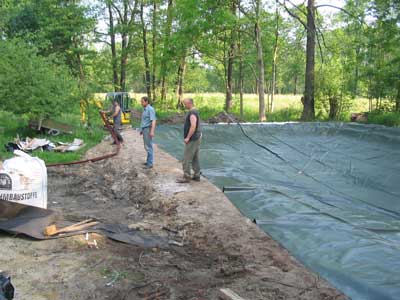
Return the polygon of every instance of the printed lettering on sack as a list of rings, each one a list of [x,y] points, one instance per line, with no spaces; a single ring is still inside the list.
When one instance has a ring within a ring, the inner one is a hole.
[[[0,190],[12,190],[12,180],[10,176],[8,174],[0,173]]]

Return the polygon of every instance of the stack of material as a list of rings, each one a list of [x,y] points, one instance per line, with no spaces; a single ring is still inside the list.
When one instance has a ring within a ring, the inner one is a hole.
[[[61,142],[57,142],[57,145],[49,140],[45,139],[37,138],[31,138],[27,137],[24,139],[20,139],[18,136],[14,141],[9,143],[5,145],[6,149],[11,152],[14,152],[14,150],[21,150],[25,152],[30,152],[39,149],[42,151],[49,151],[70,152],[74,152],[79,150],[85,146],[84,141],[76,138],[70,143]]]
[[[49,147],[52,148],[55,146],[52,142],[46,139],[32,138],[34,139],[32,139],[28,137],[24,140],[26,141],[20,140],[18,137],[15,141],[15,142],[19,149],[26,152],[35,150],[39,148],[42,148],[42,150],[47,150]]]
[[[68,143],[58,142],[59,146],[55,147],[54,149],[55,151],[64,152],[72,152],[77,151],[83,147],[85,146],[83,140],[75,138],[73,142],[72,143]]]

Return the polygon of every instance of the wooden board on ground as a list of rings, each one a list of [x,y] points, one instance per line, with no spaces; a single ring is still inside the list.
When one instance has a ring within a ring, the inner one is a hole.
[[[51,119],[47,119],[37,120],[31,119],[29,122],[29,127],[36,130],[42,130],[42,128],[50,130],[57,130],[57,131],[71,134],[73,133],[74,127],[70,125],[56,121]]]
[[[230,289],[220,289],[218,295],[220,299],[225,300],[245,300]]]

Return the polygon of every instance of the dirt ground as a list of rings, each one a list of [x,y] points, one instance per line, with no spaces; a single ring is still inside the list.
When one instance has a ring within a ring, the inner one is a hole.
[[[38,241],[0,234],[0,269],[11,275],[16,291],[15,299],[20,300],[130,299],[218,299],[217,294],[220,288],[229,288],[245,299],[311,299],[320,300],[346,299],[343,295],[299,263],[285,250],[249,220],[242,216],[221,191],[205,180],[186,185],[174,182],[181,173],[178,161],[156,147],[155,154],[155,169],[146,171],[141,167],[145,157],[142,140],[138,133],[128,128],[124,133],[125,143],[119,156],[105,161],[78,166],[60,167],[48,169],[49,182],[48,187],[49,208],[73,218],[93,217],[102,221],[122,223],[156,235],[167,237],[174,245],[167,249],[147,249],[115,242],[91,233],[88,241],[96,240],[99,248],[89,248],[84,236],[78,236],[54,240]],[[107,153],[113,149],[109,141],[105,141],[88,152],[87,156],[92,157]]]

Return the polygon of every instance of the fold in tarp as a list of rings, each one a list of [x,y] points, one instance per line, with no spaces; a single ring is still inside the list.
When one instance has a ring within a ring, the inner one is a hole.
[[[258,225],[280,243],[309,268],[321,275],[354,300],[375,299],[399,299],[400,290],[400,129],[381,126],[339,123],[296,123],[278,124],[269,123],[254,125],[243,125],[244,133],[238,125],[203,125],[203,138],[200,157],[203,174],[219,187],[228,187],[224,192],[245,216],[256,220]],[[163,149],[180,159],[183,151],[182,126],[160,126],[156,141]]]
[[[168,248],[168,240],[162,237],[155,236],[131,229],[124,225],[120,224],[111,224],[101,223],[86,230],[78,231],[51,237],[44,235],[44,229],[50,225],[55,224],[60,228],[71,225],[75,223],[65,219],[59,214],[53,211],[31,206],[24,205],[17,203],[0,200],[0,230],[14,235],[24,235],[39,240],[53,239],[77,235],[89,232],[98,233],[104,235],[113,240],[145,248]]]

